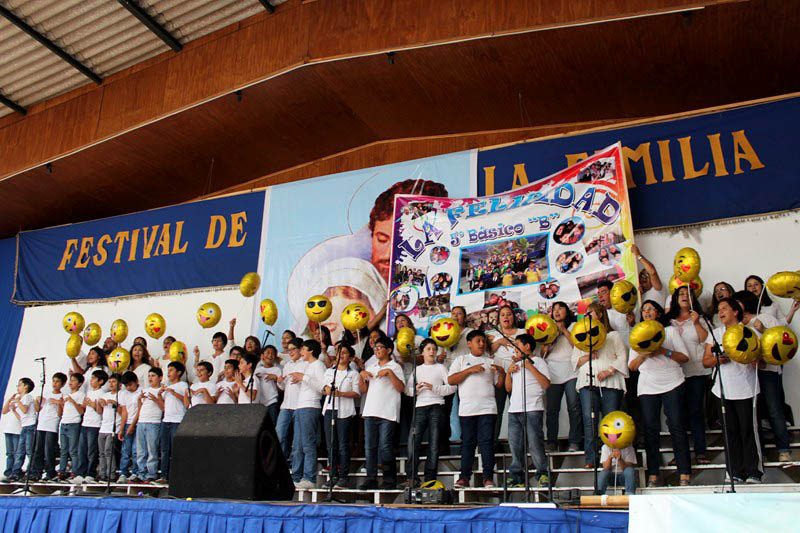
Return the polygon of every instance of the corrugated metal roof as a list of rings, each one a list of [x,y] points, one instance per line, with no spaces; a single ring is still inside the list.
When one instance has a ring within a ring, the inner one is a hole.
[[[168,46],[115,0],[0,0],[1,4],[100,76],[104,77],[168,50]],[[25,107],[43,101],[91,82],[88,78],[5,19],[0,18],[0,92],[7,98]],[[265,10],[264,6],[257,0],[139,0],[139,4],[163,27],[183,44]],[[0,117],[12,113],[11,109],[0,105]],[[278,0],[271,3],[279,4],[286,0]]]

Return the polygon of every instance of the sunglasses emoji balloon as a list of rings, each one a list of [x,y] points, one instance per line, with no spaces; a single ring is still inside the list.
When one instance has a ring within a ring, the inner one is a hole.
[[[635,308],[638,298],[636,287],[630,282],[623,279],[614,283],[610,291],[610,301],[613,308],[618,312],[624,314],[631,312]]]
[[[635,325],[631,330],[629,337],[629,342],[632,349],[637,352],[646,354],[654,352],[661,348],[665,338],[665,329],[663,325],[655,320],[645,320]]]
[[[587,352],[599,350],[603,345],[606,339],[607,332],[605,327],[599,320],[591,319],[586,315],[574,324],[571,331],[574,346],[582,351]]]
[[[741,364],[748,364],[756,360],[761,354],[759,339],[755,331],[748,327],[741,324],[736,324],[727,327],[723,335],[722,346],[725,353],[730,359]]]
[[[626,413],[622,411],[612,411],[601,420],[599,428],[599,435],[604,444],[614,449],[623,449],[631,445],[635,437],[636,431],[635,425],[632,418]]]
[[[310,321],[318,323],[328,319],[332,313],[332,305],[329,299],[323,295],[315,295],[308,299],[305,309],[307,317]]]

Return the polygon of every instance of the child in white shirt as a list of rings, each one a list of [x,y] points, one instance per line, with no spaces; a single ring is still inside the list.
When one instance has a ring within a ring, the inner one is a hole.
[[[238,371],[239,363],[237,359],[229,359],[224,363],[223,379],[216,383],[216,404],[235,404],[237,399],[237,395],[234,388],[236,384],[235,380],[235,376]]]
[[[111,478],[112,482],[116,479],[117,457],[117,432],[122,428],[121,419],[117,408],[119,388],[121,376],[115,373],[110,376],[108,380],[109,390],[97,402],[102,408],[102,415],[101,424],[98,435],[99,462],[98,471],[98,481],[105,482]]]
[[[138,374],[133,371],[127,371],[122,376],[122,389],[119,394],[119,409],[121,421],[118,430],[118,440],[122,442],[120,461],[120,476],[117,482],[122,483],[129,481],[136,482],[140,481],[138,465],[136,459],[137,454],[136,447],[136,428],[142,392],[139,386]]]
[[[260,385],[256,379],[253,372],[258,360],[256,354],[246,353],[239,362],[239,371],[235,375],[235,384],[234,389],[237,395],[237,404],[251,404],[260,403]]]
[[[543,417],[544,413],[544,395],[551,382],[547,363],[539,355],[534,355],[535,341],[531,335],[525,333],[517,336],[515,340],[515,354],[505,379],[506,390],[511,394],[508,424],[508,440],[512,455],[512,463],[509,469],[511,475],[510,486],[524,486],[524,476],[527,477],[528,462],[527,457],[528,451],[532,457],[540,487],[546,487],[550,483],[547,474],[547,460],[544,449]],[[524,447],[527,438],[527,449]]]
[[[208,361],[202,361],[196,365],[196,370],[197,380],[190,386],[191,396],[191,406],[202,404],[212,404],[216,402],[217,398],[217,386],[209,380],[214,367]]]
[[[63,409],[62,394],[62,388],[66,383],[66,375],[59,372],[52,376],[52,391],[44,391],[44,397],[38,397],[35,404],[39,412],[37,428],[37,435],[38,443],[31,469],[32,479],[40,479],[43,470],[47,480],[56,480],[56,467],[55,458],[58,445],[58,438],[59,424]]]
[[[78,460],[79,439],[82,419],[85,408],[84,404],[85,394],[82,390],[84,381],[84,375],[74,372],[69,379],[69,390],[62,395],[63,407],[60,428],[60,452],[59,479],[63,481],[68,479],[67,469],[68,463],[71,459],[73,474]]]
[[[323,413],[324,421],[323,428],[329,453],[330,477],[324,488],[330,488],[331,483],[338,488],[347,488],[350,462],[350,452],[349,441],[350,429],[356,414],[355,401],[360,395],[358,391],[358,373],[349,367],[356,352],[348,345],[340,345],[338,349],[338,365],[334,368],[327,369],[324,375],[323,402]],[[332,385],[335,384],[335,394],[331,397]]]
[[[95,370],[90,374],[89,385],[90,390],[86,395],[83,402],[84,412],[80,435],[77,466],[73,465],[73,469],[76,475],[72,482],[79,484],[84,482],[93,483],[97,472],[98,452],[98,437],[102,419],[102,406],[98,403],[104,393],[103,388],[108,380],[108,374],[103,370]]]
[[[598,494],[602,495],[606,494],[609,483],[613,481],[616,487],[620,476],[624,481],[625,491],[627,495],[631,495],[635,494],[636,488],[636,474],[635,467],[637,463],[636,453],[632,445],[622,449],[612,449],[603,443],[600,460],[603,468],[598,474]]]
[[[457,387],[447,384],[447,370],[443,363],[437,363],[437,346],[432,338],[427,338],[420,343],[420,349],[425,363],[416,367],[416,382],[413,374],[409,377],[406,385],[405,394],[414,398],[414,387],[416,383],[416,399],[415,430],[409,434],[408,450],[413,449],[414,461],[407,461],[407,473],[409,481],[415,486],[419,485],[418,472],[422,440],[427,429],[429,433],[429,447],[425,467],[424,481],[434,481],[437,477],[439,452],[440,432],[442,425],[442,419],[445,415],[444,407],[445,403],[445,396],[455,393]],[[411,439],[414,433],[416,438]]]
[[[189,385],[181,379],[186,370],[184,365],[179,362],[171,362],[168,366],[168,385],[161,385],[161,396],[164,402],[164,413],[161,425],[160,442],[160,454],[161,478],[156,482],[167,484],[169,476],[171,449],[174,436],[190,404]]]
[[[164,401],[161,395],[163,373],[160,367],[152,367],[148,373],[148,387],[143,389],[139,404],[138,415],[134,420],[136,424],[136,453],[139,476],[147,482],[155,481],[158,473],[159,455],[159,444],[160,430],[164,408]]]
[[[261,359],[255,371],[256,378],[260,384],[260,403],[268,407],[268,413],[274,425],[276,424],[279,412],[279,406],[278,402],[279,396],[278,381],[282,374],[282,369],[277,362],[277,348],[272,345],[268,345],[262,350]]]
[[[30,378],[25,377],[19,380],[15,397],[9,403],[9,407],[13,413],[20,421],[20,434],[18,443],[15,450],[14,461],[8,481],[18,481],[22,476],[22,468],[26,458],[30,461],[32,455],[33,441],[35,435],[36,413],[33,394],[34,384]]]

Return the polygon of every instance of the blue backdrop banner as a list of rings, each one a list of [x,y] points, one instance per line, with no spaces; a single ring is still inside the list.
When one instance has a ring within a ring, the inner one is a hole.
[[[4,391],[12,366],[24,313],[24,308],[13,304],[10,300],[12,295],[14,283],[14,264],[16,252],[16,240],[12,238],[0,239],[0,322],[1,326],[0,331],[0,391]]]
[[[110,298],[121,296],[213,287],[238,284],[243,274],[257,269],[264,205],[264,191],[197,202],[66,226],[20,233],[18,237],[17,270],[14,301],[21,303],[37,303]]]
[[[797,163],[797,148],[800,144],[800,97],[673,120],[505,146],[478,152],[477,187],[479,196],[496,194],[527,185],[587,157],[597,149],[622,141],[634,228],[641,229],[683,225],[707,221],[800,208],[800,167]]]

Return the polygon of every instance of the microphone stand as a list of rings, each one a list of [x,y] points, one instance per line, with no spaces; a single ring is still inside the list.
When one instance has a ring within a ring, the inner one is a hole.
[[[39,410],[36,411],[34,430],[34,437],[31,458],[28,470],[25,476],[25,481],[23,493],[25,495],[29,494],[30,472],[33,468],[36,457],[38,446],[38,424],[40,411],[42,408],[42,404],[40,403]],[[38,359],[42,365],[41,392],[41,402],[44,402],[44,395],[46,379],[45,362],[45,356]],[[32,404],[35,409],[35,398]]]
[[[418,472],[418,467],[416,455],[416,420],[417,398],[418,393],[417,388],[417,357],[413,348],[409,343],[406,346],[409,352],[409,356],[412,362],[412,414],[411,425],[409,433],[410,454],[411,468],[410,467],[411,474],[408,480],[408,487],[406,491],[406,503],[409,504],[413,503],[413,492]]]
[[[588,314],[589,330],[588,334],[589,338],[589,357],[588,361],[589,369],[590,410],[592,442],[591,446],[594,452],[593,467],[593,483],[594,493],[597,494],[598,490],[598,472],[597,465],[598,461],[597,438],[596,404],[595,399],[595,388],[592,362],[594,357],[593,351],[594,345],[591,333],[592,327],[592,316],[590,311]]]
[[[715,356],[715,372],[714,379],[719,379],[720,389],[720,397],[722,421],[723,441],[727,474],[730,482],[731,493],[736,493],[735,484],[730,457],[730,449],[726,415],[725,396],[724,388],[721,373],[721,364],[720,357],[723,352],[713,332],[713,326],[709,321],[707,317],[703,316],[713,341],[712,351]],[[725,484],[723,481],[723,489]]]
[[[329,431],[330,436],[328,494],[327,502],[331,502],[344,503],[333,498],[333,490],[334,486],[333,477],[337,470],[337,452],[339,452],[337,442],[336,422],[338,415],[336,408],[336,381],[341,352],[337,350],[337,356],[333,374],[333,378],[330,387],[330,394],[327,400],[329,404],[331,413],[331,421]]]
[[[108,460],[106,472],[106,494],[111,494],[111,477],[112,471],[111,467],[115,453],[117,434],[117,428],[116,424],[118,405],[120,381],[118,381],[115,402],[112,408],[112,439],[111,455]]]
[[[528,429],[527,425],[528,417],[527,410],[525,362],[529,362],[534,366],[533,362],[530,358],[530,354],[522,352],[523,356],[520,361],[521,365],[522,379],[523,411],[523,464],[525,495],[525,502],[530,504],[530,488],[528,464]],[[494,328],[502,337],[509,341],[512,345],[516,346],[515,341],[505,334],[495,325]]]

